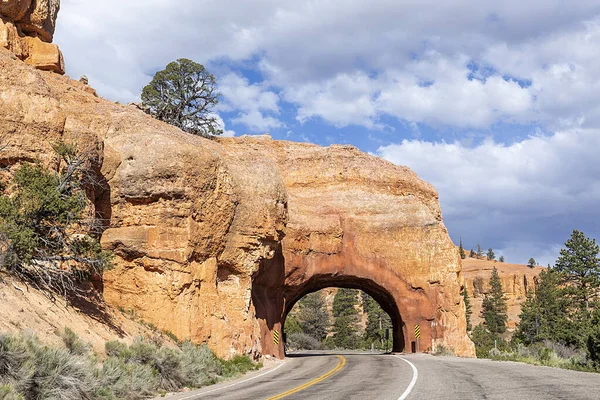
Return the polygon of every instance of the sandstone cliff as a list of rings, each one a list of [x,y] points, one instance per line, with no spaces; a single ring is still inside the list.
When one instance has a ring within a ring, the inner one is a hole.
[[[64,74],[64,63],[62,55],[57,46],[51,43],[54,34],[56,18],[60,7],[60,0],[1,0],[0,5],[0,46],[12,52],[16,57],[37,68]]]
[[[513,331],[520,320],[519,316],[521,312],[521,304],[526,300],[526,296],[529,291],[535,292],[537,277],[544,268],[539,266],[530,269],[527,265],[512,264],[469,258],[462,260],[464,280],[471,301],[472,309],[471,321],[473,328],[483,322],[481,315],[482,303],[485,295],[490,290],[489,281],[493,268],[496,267],[498,271],[507,302],[508,310],[508,320],[507,327],[509,332]]]

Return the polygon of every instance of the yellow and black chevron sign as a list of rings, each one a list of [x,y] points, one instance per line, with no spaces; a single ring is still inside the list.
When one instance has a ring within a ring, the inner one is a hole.
[[[273,333],[273,340],[274,344],[278,345],[280,341],[279,332],[278,330],[274,330]]]
[[[415,334],[415,338],[420,338],[421,333],[420,330],[420,325],[416,324],[414,330]]]

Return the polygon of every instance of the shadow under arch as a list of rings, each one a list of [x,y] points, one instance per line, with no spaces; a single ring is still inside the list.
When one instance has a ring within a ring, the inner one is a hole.
[[[292,287],[288,287],[284,292],[285,306],[281,325],[283,330],[288,313],[300,299],[308,294],[330,287],[357,289],[361,290],[373,298],[390,317],[392,324],[392,351],[401,353],[404,349],[405,341],[404,335],[405,325],[402,320],[400,312],[392,295],[385,289],[372,280],[365,278],[347,276],[323,275],[314,275],[300,286]]]

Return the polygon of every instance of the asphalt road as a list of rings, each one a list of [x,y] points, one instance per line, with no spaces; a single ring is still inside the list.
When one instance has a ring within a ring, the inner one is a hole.
[[[308,352],[289,356],[284,362],[260,371],[254,372],[234,381],[226,382],[196,391],[168,397],[173,400],[218,399],[267,399],[276,400],[284,398],[289,400],[310,399],[388,399],[392,400],[417,399],[560,399],[600,399],[600,374],[594,374],[527,365],[518,363],[448,357],[435,357],[427,355],[388,355],[361,353],[341,353]]]

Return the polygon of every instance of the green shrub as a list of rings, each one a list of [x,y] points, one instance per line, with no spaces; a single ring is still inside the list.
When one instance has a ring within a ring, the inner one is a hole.
[[[84,355],[90,351],[90,345],[82,341],[76,333],[66,326],[62,332],[60,332],[60,336],[67,349],[71,354],[80,355]]]
[[[4,334],[0,334],[0,383],[17,379],[23,374],[22,369],[29,356],[28,353],[28,347],[24,341],[11,335]]]
[[[129,350],[129,346],[126,343],[118,341],[110,341],[105,343],[105,352],[107,356],[112,357],[116,357],[129,360],[131,357]]]
[[[15,390],[27,399],[43,399],[48,398],[65,400],[89,398],[95,387],[94,366],[89,358],[71,354],[65,349],[48,347],[40,344],[36,337],[2,335],[0,348],[0,357],[4,362],[4,368],[14,372],[2,376],[9,382],[2,382],[12,384]]]
[[[89,354],[89,348],[69,328],[60,333],[67,348],[52,348],[41,344],[35,336],[0,334],[0,400],[39,399],[73,400],[78,399],[103,399],[107,400],[126,399],[136,400],[155,396],[157,392],[177,391],[185,387],[195,388],[214,383],[222,377],[229,377],[258,368],[248,356],[237,356],[228,361],[220,360],[206,345],[196,346],[188,342],[182,343],[181,349],[155,345],[139,338],[130,345],[117,341],[107,342],[105,346],[108,357],[99,369],[96,359]]]
[[[101,389],[98,393],[101,397],[108,398],[130,399],[134,400],[147,398],[152,396],[158,388],[158,384],[155,372],[151,366],[134,363],[129,363],[117,357],[109,357],[103,364],[99,377]]]
[[[211,350],[206,345],[196,346],[186,341],[181,346],[182,356],[181,365],[182,373],[186,380],[185,385],[189,387],[200,387],[215,383],[219,376],[223,375],[223,365]]]
[[[24,400],[23,396],[17,393],[17,392],[13,386],[9,384],[3,384],[5,385],[0,384],[0,400]]]
[[[293,333],[288,335],[286,339],[287,346],[294,349],[313,350],[318,350],[323,348],[323,344],[315,338],[311,336],[304,333]]]
[[[591,362],[595,364],[596,367],[600,369],[600,328],[597,324],[589,335],[587,339],[586,344],[588,355]]]
[[[229,360],[222,361],[223,367],[223,377],[231,377],[236,375],[245,373],[249,371],[257,368],[256,364],[246,355],[238,355]]]
[[[182,362],[182,356],[181,351],[162,346],[158,351],[153,361],[154,367],[158,373],[157,375],[160,389],[171,391],[177,390],[185,386],[187,382],[181,366]]]

